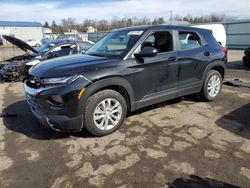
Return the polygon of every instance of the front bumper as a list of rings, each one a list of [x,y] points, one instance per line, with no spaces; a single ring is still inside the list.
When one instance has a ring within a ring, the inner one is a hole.
[[[32,112],[39,121],[43,125],[54,130],[62,132],[71,132],[78,131],[82,130],[83,126],[83,113],[78,108],[79,104],[79,100],[77,98],[80,88],[82,88],[84,83],[79,80],[79,84],[77,81],[73,84],[65,86],[54,87],[48,88],[36,89],[29,87],[24,81],[24,89],[26,94],[26,98]],[[54,105],[48,100],[50,96],[55,95],[59,95],[63,98],[64,102],[63,106],[58,106]]]
[[[35,99],[34,99],[28,94],[26,94],[27,101],[29,105],[34,116],[38,119],[41,124],[47,127],[57,131],[64,132],[69,132],[80,131],[82,128],[82,116],[78,116],[71,118],[70,118],[65,115],[47,115],[42,111],[41,106],[37,103]]]

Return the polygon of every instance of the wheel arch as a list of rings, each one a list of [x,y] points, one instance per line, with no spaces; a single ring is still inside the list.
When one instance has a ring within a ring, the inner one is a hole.
[[[209,63],[205,70],[203,74],[202,80],[204,81],[206,78],[207,73],[211,70],[215,70],[219,72],[221,74],[222,78],[223,79],[224,79],[226,70],[226,64],[221,60],[214,60],[216,61],[211,61],[213,62]]]
[[[109,89],[111,89],[119,93],[125,98],[127,105],[127,107],[128,111],[132,111],[135,110],[135,102],[134,93],[132,87],[129,82],[125,79],[121,77],[111,77],[113,78],[108,78],[101,80],[95,82],[88,86],[86,90],[80,99],[78,107],[78,114],[82,113],[87,100],[90,96],[102,90]]]

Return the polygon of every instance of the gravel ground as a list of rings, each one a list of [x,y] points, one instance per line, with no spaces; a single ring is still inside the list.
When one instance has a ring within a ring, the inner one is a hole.
[[[0,46],[0,61],[3,60],[10,58],[15,56],[24,54],[25,52],[21,50],[18,48],[12,46],[10,47],[6,47]]]
[[[17,114],[17,117],[0,118],[0,187],[52,187],[56,188],[67,187],[175,187],[211,187],[217,187],[231,187],[235,186],[244,187],[249,187],[250,183],[250,88],[224,86],[220,97],[215,101],[208,103],[202,102],[194,97],[187,97],[158,104],[141,110],[129,115],[122,127],[116,132],[106,137],[96,138],[84,132],[69,134],[58,133],[41,126],[31,113],[25,99],[21,83],[6,83],[0,86],[0,106],[7,113]],[[242,80],[250,81],[250,72],[241,65],[242,51],[229,51],[229,68],[226,79],[238,78]]]

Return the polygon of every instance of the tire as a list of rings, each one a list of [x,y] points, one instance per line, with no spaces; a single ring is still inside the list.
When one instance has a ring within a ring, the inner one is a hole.
[[[35,46],[36,47],[40,47],[40,44],[37,43]]]
[[[249,51],[245,51],[244,53],[246,56],[250,56],[250,52]]]
[[[244,53],[246,56],[250,56],[250,48],[249,48],[245,50]]]
[[[250,57],[246,56],[245,55],[242,59],[243,65],[246,67],[250,68]]]
[[[247,66],[247,58],[244,56],[242,59],[243,65],[246,66]]]
[[[220,73],[218,71],[214,70],[210,70],[207,74],[201,91],[200,94],[201,99],[205,101],[212,101],[216,99],[220,93],[221,92],[222,84],[222,77]],[[218,87],[213,85],[213,84],[217,84],[218,81]],[[209,92],[209,87],[212,88],[214,88],[214,90],[212,89],[211,88]],[[214,79],[214,83],[213,81],[212,79]]]
[[[245,67],[250,68],[250,62],[246,62],[244,65]]]
[[[87,100],[84,112],[84,128],[90,133],[95,136],[104,136],[112,133],[118,129],[122,124],[127,114],[127,105],[125,100],[123,96],[119,93],[113,90],[102,90],[89,97],[89,99]],[[107,104],[110,102],[110,105]],[[113,110],[110,109],[113,107]]]
[[[242,62],[245,67],[247,65],[247,61],[245,55],[242,59]]]

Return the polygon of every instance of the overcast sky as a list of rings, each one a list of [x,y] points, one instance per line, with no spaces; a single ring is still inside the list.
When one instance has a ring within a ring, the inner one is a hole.
[[[0,20],[25,21],[38,21],[42,22],[55,20],[59,22],[64,18],[75,18],[79,23],[86,18],[95,19],[106,19],[110,20],[114,15],[121,18],[128,17],[141,17],[146,16],[150,18],[159,17],[169,18],[169,11],[172,10],[174,15],[179,15],[184,16],[189,14],[192,15],[204,15],[213,13],[222,14],[229,16],[233,16],[239,19],[250,19],[250,0],[242,0],[238,1],[234,0],[208,0],[204,1],[198,0],[65,0],[61,1],[57,0],[45,0],[41,1],[31,0],[0,0]]]

